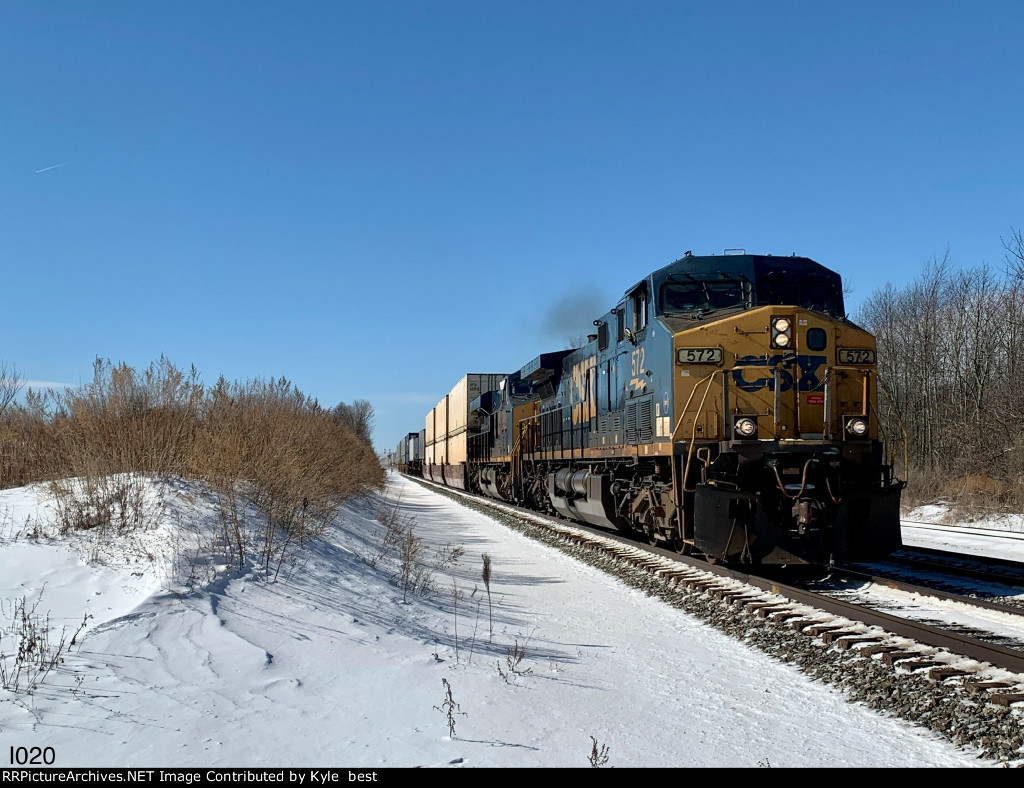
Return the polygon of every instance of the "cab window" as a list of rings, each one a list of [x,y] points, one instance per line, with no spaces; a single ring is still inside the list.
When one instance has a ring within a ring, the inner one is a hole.
[[[648,300],[646,287],[636,290],[632,296],[633,306],[633,332],[637,333],[643,330],[647,324],[647,305]]]

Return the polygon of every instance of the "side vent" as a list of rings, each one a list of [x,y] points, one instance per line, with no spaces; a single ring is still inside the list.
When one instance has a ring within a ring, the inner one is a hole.
[[[638,421],[639,443],[649,443],[653,441],[653,400],[649,398],[638,402]]]
[[[635,445],[641,443],[650,443],[653,439],[653,400],[650,396],[641,400],[635,400],[628,403],[626,411],[626,444]]]

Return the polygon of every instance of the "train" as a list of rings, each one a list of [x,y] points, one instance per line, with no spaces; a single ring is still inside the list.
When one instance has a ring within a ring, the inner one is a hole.
[[[424,438],[423,431],[418,432],[410,432],[400,440],[394,452],[389,453],[387,460],[388,466],[396,469],[405,474],[417,476],[421,474],[423,454],[421,450]]]
[[[879,560],[901,547],[900,496],[905,482],[897,478],[878,414],[877,348],[874,337],[846,316],[841,275],[807,257],[748,254],[742,250],[722,255],[685,255],[632,284],[613,308],[593,320],[593,330],[581,347],[542,353],[512,373],[466,373],[426,416],[423,430],[408,433],[396,452],[399,469],[441,484],[552,515],[617,531],[683,554],[701,554],[712,563],[755,566],[828,565]]]

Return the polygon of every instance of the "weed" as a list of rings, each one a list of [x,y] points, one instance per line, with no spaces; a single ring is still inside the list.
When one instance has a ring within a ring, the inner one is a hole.
[[[465,550],[462,546],[457,546],[453,547],[449,542],[442,548],[438,548],[435,554],[434,565],[438,570],[443,571],[455,566],[464,554]]]
[[[591,767],[596,768],[606,765],[609,759],[609,750],[608,746],[603,744],[599,746],[597,739],[591,735],[592,746],[592,750],[589,756],[589,760]]]
[[[86,613],[82,622],[69,638],[67,629],[63,627],[57,639],[52,638],[53,629],[50,624],[49,614],[42,615],[36,611],[42,598],[41,594],[30,607],[26,596],[13,602],[0,604],[0,610],[4,620],[0,625],[0,685],[10,693],[32,695],[52,670],[64,660],[64,654],[75,645],[80,634],[91,616]]]
[[[423,542],[417,537],[410,528],[405,534],[400,546],[400,580],[403,593],[403,602],[407,601],[408,595],[412,593],[424,593],[432,587],[432,577],[429,571],[422,562]]]
[[[453,700],[451,687],[447,679],[442,678],[442,682],[445,688],[446,694],[445,698],[440,707],[434,706],[433,708],[446,715],[450,738],[455,738],[456,734],[455,716],[467,716],[465,712],[461,712],[460,705]]]
[[[387,500],[379,506],[376,518],[385,528],[377,553],[366,561],[375,568],[383,559],[394,553],[398,562],[397,581],[403,592],[403,602],[407,602],[410,594],[426,594],[434,589],[434,576],[424,561],[425,544],[414,532],[415,519],[401,513],[400,499]],[[453,551],[449,550],[446,555],[450,556]]]
[[[407,533],[412,531],[413,521],[410,517],[403,515],[400,508],[401,496],[393,500],[385,499],[380,505],[377,512],[376,519],[384,526],[385,530],[378,555],[370,564],[375,566],[377,562],[388,553],[399,548]]]
[[[491,599],[490,583],[492,575],[492,564],[490,556],[485,553],[482,556],[483,567],[482,570],[482,577],[488,597],[489,631],[490,637],[493,638],[493,621]]]
[[[523,677],[532,675],[532,668],[523,668],[519,666],[526,655],[526,646],[528,643],[528,638],[521,646],[517,637],[513,645],[507,648],[506,662],[506,670],[503,672],[500,661],[498,664],[498,671],[502,678],[508,683],[514,683],[516,677]]]
[[[459,650],[458,629],[457,625],[458,619],[458,604],[461,594],[458,589],[454,576],[452,579],[452,594],[454,618],[454,644],[457,663],[459,660]]]

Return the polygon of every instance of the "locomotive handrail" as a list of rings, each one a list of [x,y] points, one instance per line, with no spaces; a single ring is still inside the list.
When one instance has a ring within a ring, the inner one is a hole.
[[[695,385],[680,416],[672,435],[672,442],[675,442],[676,433],[697,389],[706,379],[707,383],[703,396],[694,416],[693,424],[686,462],[681,483],[682,492],[695,492],[696,488],[687,490],[686,484],[692,461],[696,439],[697,418],[701,413],[715,375],[717,371],[709,374],[706,378],[699,381]],[[680,502],[677,502],[677,508],[681,509]],[[672,455],[674,460],[674,451]]]
[[[683,510],[683,506],[680,497],[680,492],[693,492],[686,489],[686,480],[692,458],[696,435],[696,418],[694,418],[694,426],[683,476],[680,485],[672,484],[673,498],[678,518]],[[670,439],[671,443],[675,443],[678,431],[682,423],[683,417],[688,410],[693,397],[701,383],[708,382],[704,394],[697,411],[698,416],[705,401],[714,377],[718,373],[716,371],[711,373],[705,378],[695,383],[674,427]],[[673,479],[677,478],[676,469],[676,456],[673,450],[670,456],[671,472]],[[684,537],[681,518],[679,524],[680,538]]]

